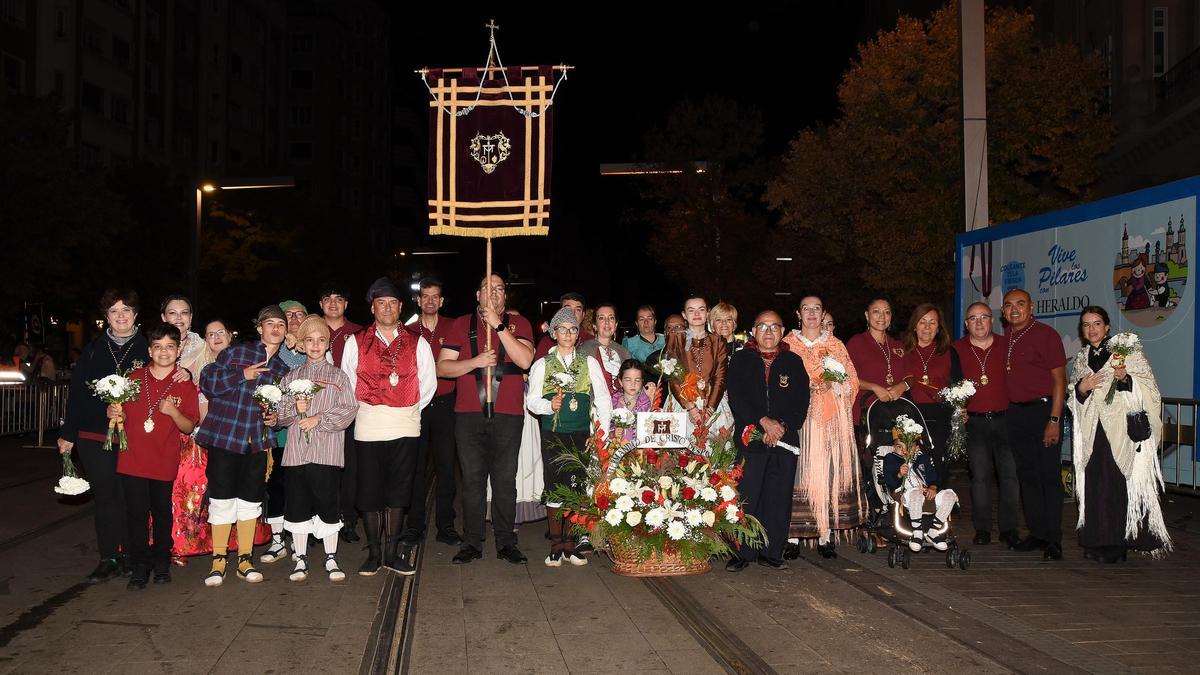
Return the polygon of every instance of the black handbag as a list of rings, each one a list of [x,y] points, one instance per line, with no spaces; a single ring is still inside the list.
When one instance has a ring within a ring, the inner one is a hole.
[[[1132,412],[1127,414],[1127,433],[1131,441],[1138,443],[1142,442],[1150,438],[1151,434],[1151,427],[1146,410]]]

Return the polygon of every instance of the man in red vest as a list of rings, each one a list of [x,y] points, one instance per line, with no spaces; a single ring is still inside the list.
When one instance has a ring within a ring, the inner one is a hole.
[[[400,325],[401,296],[394,285],[387,277],[381,277],[372,284],[366,297],[375,321],[358,334],[346,339],[340,368],[347,374],[359,405],[354,431],[359,467],[357,478],[357,508],[363,514],[369,554],[359,571],[359,575],[372,576],[384,565],[403,575],[413,575],[415,570],[398,550],[404,511],[409,504],[418,453],[421,428],[421,411],[432,399],[437,385],[435,364],[430,347],[424,338],[412,335]]]

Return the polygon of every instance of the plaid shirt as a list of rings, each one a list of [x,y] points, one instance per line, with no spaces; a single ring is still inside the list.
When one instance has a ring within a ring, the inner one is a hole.
[[[281,379],[289,370],[277,352],[267,363],[268,371],[259,374],[255,381],[247,381],[242,371],[247,367],[267,360],[265,344],[258,342],[232,346],[222,351],[214,362],[202,370],[199,386],[209,402],[209,409],[196,436],[196,443],[203,448],[217,448],[241,454],[261,451],[275,446],[275,434],[268,431],[264,445],[264,427],[259,404],[252,399],[255,387]]]

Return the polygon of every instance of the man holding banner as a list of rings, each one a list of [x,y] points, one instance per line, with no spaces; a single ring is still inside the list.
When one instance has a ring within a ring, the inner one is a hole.
[[[454,564],[465,564],[482,557],[487,486],[490,478],[492,490],[491,514],[498,558],[514,564],[525,564],[526,558],[518,547],[513,527],[515,518],[517,461],[523,428],[524,392],[523,375],[533,361],[532,328],[526,318],[505,311],[506,283],[496,274],[482,280],[476,295],[479,305],[475,311],[456,320],[442,346],[437,363],[438,377],[456,379],[455,435],[463,478],[463,546],[453,559]]]

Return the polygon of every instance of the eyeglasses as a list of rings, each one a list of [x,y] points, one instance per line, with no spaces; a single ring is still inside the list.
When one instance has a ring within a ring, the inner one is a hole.
[[[820,305],[805,305],[800,308],[801,313],[819,313],[823,311],[823,307]]]
[[[560,326],[555,329],[557,333],[565,335],[572,334],[576,334],[579,332],[579,328],[575,327],[568,327]]]
[[[219,330],[208,332],[206,335],[207,338],[212,338],[221,337],[226,335],[229,333],[224,329],[219,329]]]
[[[972,322],[982,322],[989,321],[993,319],[993,315],[972,315],[967,317],[967,321]]]
[[[755,326],[755,330],[762,332],[777,332],[783,330],[783,325],[776,323],[760,323]]]

